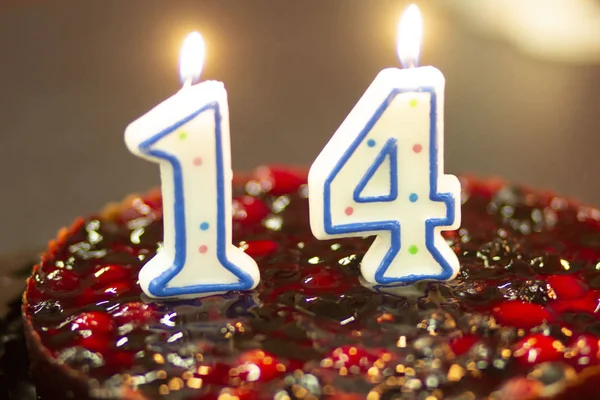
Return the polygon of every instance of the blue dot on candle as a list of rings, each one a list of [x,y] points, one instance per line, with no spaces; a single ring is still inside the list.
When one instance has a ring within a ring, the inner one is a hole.
[[[367,145],[370,147],[374,147],[376,143],[376,141],[372,139],[370,139],[367,141]]]
[[[418,200],[418,195],[415,193],[411,193],[409,196],[409,200],[414,203],[415,202]]]
[[[200,229],[204,231],[208,230],[209,226],[209,224],[210,223],[204,222],[200,224]]]

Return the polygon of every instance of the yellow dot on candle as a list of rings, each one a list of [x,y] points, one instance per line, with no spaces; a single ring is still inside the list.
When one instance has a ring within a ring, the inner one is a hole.
[[[184,140],[187,139],[188,134],[186,133],[188,132],[182,132],[180,133],[179,134],[179,138],[180,140]]]
[[[418,105],[418,100],[416,99],[411,99],[409,102],[409,106],[414,108],[415,107]]]

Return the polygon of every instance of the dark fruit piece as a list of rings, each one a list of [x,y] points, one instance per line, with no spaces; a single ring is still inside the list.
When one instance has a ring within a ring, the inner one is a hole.
[[[258,240],[256,241],[250,241],[243,244],[242,248],[246,253],[252,257],[265,257],[269,255],[273,254],[278,250],[278,245],[276,242],[269,240]]]
[[[561,360],[563,357],[565,346],[558,340],[550,336],[546,336],[541,334],[534,334],[524,338],[515,345],[513,354],[515,359],[522,365],[530,365],[539,364],[544,362]]]
[[[251,225],[260,223],[270,212],[269,208],[258,198],[246,195],[233,199],[232,208],[233,206],[233,220],[244,224],[245,225]]]
[[[75,343],[76,345],[84,348],[91,351],[100,353],[107,352],[111,343],[111,339],[107,336],[100,334],[92,334],[92,335],[80,337]]]
[[[114,282],[124,281],[128,279],[130,275],[129,271],[126,267],[118,265],[98,265],[94,270],[94,286],[100,288]]]
[[[241,354],[237,361],[239,367],[240,375],[244,380],[249,382],[260,381],[264,382],[272,380],[283,375],[286,371],[286,367],[278,361],[276,357],[262,350],[251,350]]]
[[[600,358],[600,339],[593,335],[587,334],[583,334],[571,339],[568,343],[568,349],[567,358],[570,364],[578,368],[582,368],[591,365],[597,365]]]
[[[114,321],[106,314],[102,312],[92,312],[94,311],[82,313],[75,317],[71,323],[71,330],[74,331],[89,330],[95,333],[108,333],[114,330]]]
[[[586,284],[579,279],[571,275],[552,275],[546,278],[547,282],[556,294],[558,300],[570,300],[580,298],[586,295],[589,289]]]
[[[255,171],[255,175],[258,180],[264,182],[269,189],[268,192],[273,195],[277,196],[294,193],[298,190],[300,186],[307,183],[306,175],[293,170],[287,167],[279,166],[271,166],[269,167],[263,167],[259,168]]]
[[[455,355],[459,356],[468,352],[474,344],[478,342],[481,338],[476,335],[467,334],[460,337],[454,339],[450,341],[450,346],[452,350]]]
[[[153,304],[149,304],[141,302],[130,302],[122,305],[113,313],[113,317],[117,323],[121,324],[132,323],[136,325],[147,323],[156,320],[158,317],[156,310],[156,306]]]
[[[492,310],[494,316],[501,325],[513,326],[518,328],[529,329],[552,320],[552,315],[541,305],[519,301],[507,301],[494,306]]]
[[[70,270],[64,269],[56,269],[47,275],[45,285],[50,289],[54,291],[61,292],[66,292],[76,290],[79,286],[80,279],[76,273]]]
[[[319,268],[315,268],[307,272],[302,279],[302,283],[306,288],[313,289],[327,289],[334,288],[341,285],[341,280],[343,279],[343,275],[339,274],[328,269]]]

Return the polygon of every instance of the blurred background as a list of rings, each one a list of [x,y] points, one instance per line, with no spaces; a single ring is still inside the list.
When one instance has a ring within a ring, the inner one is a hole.
[[[409,2],[397,0],[151,0],[69,0],[47,1],[0,0],[0,220],[0,253],[43,245],[63,225],[133,191],[143,191],[159,182],[158,167],[130,155],[122,142],[125,125],[179,90],[178,55],[182,40],[190,30],[201,30],[207,42],[207,59],[202,78],[224,81],[229,94],[234,169],[249,170],[261,164],[282,162],[308,166],[382,68],[399,65],[395,48],[397,20]],[[446,171],[504,178],[552,190],[600,206],[600,157],[600,2],[593,0],[427,0],[415,2],[423,9],[425,28],[421,65],[435,65],[446,75]]]

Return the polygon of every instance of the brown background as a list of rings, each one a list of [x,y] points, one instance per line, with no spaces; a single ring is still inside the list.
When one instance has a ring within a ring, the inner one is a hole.
[[[64,0],[6,5],[0,9],[0,184],[0,252],[39,245],[78,215],[93,212],[105,203],[158,183],[158,168],[128,154],[122,138],[125,125],[179,89],[177,60],[180,43],[187,32],[195,28],[204,34],[209,48],[203,78],[223,80],[229,91],[234,169],[249,169],[261,163],[287,162],[308,166],[380,69],[398,64],[395,52],[395,26],[406,2],[386,0],[198,0],[194,1],[124,0]],[[598,105],[600,101],[600,67],[578,66],[541,61],[520,54],[504,42],[476,33],[440,1],[419,1],[425,17],[426,31],[422,63],[438,66],[446,74],[446,170],[453,173],[472,172],[483,176],[498,175],[508,179],[550,189],[600,206],[598,147],[600,143]]]

